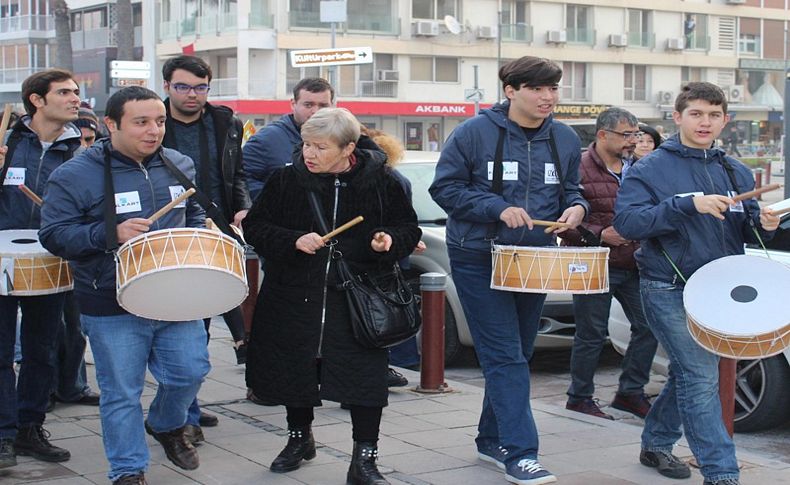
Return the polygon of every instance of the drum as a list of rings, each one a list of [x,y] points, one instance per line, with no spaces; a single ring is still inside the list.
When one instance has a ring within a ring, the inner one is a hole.
[[[526,247],[494,245],[492,252],[492,269],[491,288],[509,291],[537,293],[582,294],[605,293],[609,291],[608,268],[609,248],[597,247]]]
[[[28,230],[12,230],[0,231],[0,295],[27,296],[36,296],[69,291],[73,289],[73,284],[70,269],[66,261],[51,254],[40,244],[36,229]]]
[[[737,359],[753,359],[769,357],[783,352],[790,344],[790,312],[786,305],[787,291],[790,286],[790,267],[763,257],[739,255],[717,259],[703,266],[688,280],[683,293],[684,306],[687,314],[688,329],[696,342],[711,352],[721,356]]]
[[[116,270],[117,300],[122,307],[131,313],[146,318],[168,321],[180,321],[200,319],[222,314],[238,306],[248,294],[244,250],[235,240],[217,231],[194,228],[173,228],[146,233],[129,240],[120,247],[116,255]]]

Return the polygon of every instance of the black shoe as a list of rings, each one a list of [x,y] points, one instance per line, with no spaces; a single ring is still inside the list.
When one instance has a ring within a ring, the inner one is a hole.
[[[88,389],[79,399],[72,401],[65,401],[54,395],[50,399],[54,408],[54,401],[65,403],[76,404],[88,405],[93,406],[98,406],[100,403],[100,395]]]
[[[351,405],[347,403],[340,403],[340,408],[344,410],[351,410]]]
[[[408,381],[406,377],[392,368],[390,367],[388,370],[387,379],[387,383],[388,387],[403,387],[408,385]]]
[[[289,429],[289,439],[287,444],[271,464],[270,471],[276,473],[283,473],[295,470],[299,468],[302,460],[312,460],[316,455],[315,443],[310,426],[302,428]]]
[[[237,361],[237,365],[241,365],[246,364],[247,358],[247,344],[243,343],[238,347],[234,349]]]
[[[194,445],[198,444],[205,441],[205,438],[201,427],[188,424],[184,426],[184,433],[187,439]]]
[[[54,395],[55,394],[51,394],[48,399],[47,406],[45,410],[46,413],[49,413],[53,411],[56,405],[56,399]]]
[[[201,411],[198,422],[201,427],[216,427],[219,421],[217,416]]]
[[[147,482],[143,473],[132,475],[125,475],[118,479],[113,482],[113,485],[147,485]]]
[[[39,460],[49,462],[62,462],[70,459],[70,451],[51,445],[48,440],[51,434],[40,425],[36,424],[27,424],[19,427],[14,446],[17,455],[26,456],[31,456]]]
[[[265,406],[278,406],[280,403],[259,398],[255,395],[251,388],[247,388],[247,399],[255,404]]]
[[[166,432],[156,432],[150,427],[146,420],[145,425],[146,432],[152,436],[161,444],[168,458],[172,463],[181,468],[187,470],[193,470],[198,468],[199,464],[199,459],[197,451],[194,446],[187,438],[184,432],[185,426]]]
[[[678,479],[682,479],[689,478],[691,474],[689,466],[671,453],[660,451],[655,452],[651,451],[641,450],[639,459],[641,463],[646,466],[656,468],[660,474],[669,478]]]
[[[378,456],[378,450],[375,442],[359,442],[355,441],[353,450],[352,459],[347,476],[347,480],[346,485],[388,485],[389,483],[378,470],[375,461]]]
[[[16,455],[14,447],[14,438],[0,438],[0,469],[11,467],[17,465]]]

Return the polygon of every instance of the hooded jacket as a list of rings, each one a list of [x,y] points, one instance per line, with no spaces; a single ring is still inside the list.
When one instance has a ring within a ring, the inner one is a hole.
[[[73,271],[75,293],[82,313],[90,315],[113,315],[126,313],[116,302],[116,270],[113,251],[107,251],[104,212],[105,199],[104,172],[105,149],[110,151],[115,200],[116,218],[118,224],[130,218],[148,218],[176,197],[175,190],[181,190],[181,185],[162,161],[162,153],[191,180],[195,179],[194,164],[190,158],[174,150],[163,148],[140,164],[114,150],[109,140],[102,140],[71,161],[55,170],[49,179],[42,209],[42,223],[39,235],[42,245],[50,252],[69,261]],[[204,212],[193,198],[188,198],[184,207],[176,207],[154,222],[150,230],[183,227],[203,227],[205,220]]]
[[[581,141],[571,128],[548,117],[532,140],[528,140],[521,127],[508,118],[509,101],[484,110],[477,116],[463,123],[453,131],[440,155],[434,180],[429,190],[433,198],[448,214],[446,237],[448,248],[477,252],[479,259],[490,254],[490,242],[485,238],[491,227],[496,224],[497,243],[524,246],[541,246],[553,244],[554,237],[538,227],[531,231],[525,226],[511,230],[498,218],[502,212],[510,206],[522,207],[532,219],[556,220],[568,206],[581,205],[589,213],[589,206],[580,194],[579,173]],[[501,128],[505,130],[503,153],[504,175],[502,196],[491,191],[494,157]],[[565,198],[561,201],[560,180],[556,175],[550,149],[550,133],[554,138],[558,150]]]
[[[291,163],[294,150],[302,141],[300,130],[296,125],[293,114],[283,116],[278,120],[267,125],[248,140],[243,149],[243,161],[250,193],[253,200],[257,198],[267,180],[275,170]]]
[[[40,210],[17,186],[23,184],[41,197],[44,193],[45,186],[52,172],[79,151],[81,146],[81,131],[70,123],[66,124],[63,132],[48,150],[44,151],[38,135],[29,128],[31,116],[24,116],[14,126],[4,144],[11,144],[12,153],[10,159],[6,159],[7,172],[0,190],[0,230],[15,229],[39,229],[41,219]]]
[[[719,148],[695,149],[681,144],[679,136],[675,135],[632,167],[623,181],[615,206],[614,227],[624,238],[641,241],[641,247],[635,254],[642,278],[678,284],[682,281],[662,251],[662,247],[686,279],[708,262],[729,255],[744,254],[744,242],[758,242],[751,225],[755,226],[764,240],[770,238],[773,233],[762,230],[759,224],[760,207],[754,198],[747,200],[723,213],[726,219],[722,221],[710,215],[698,213],[693,202],[693,195],[733,195],[754,189],[754,181],[749,169]],[[727,166],[731,167],[736,186],[734,187],[727,173]]]

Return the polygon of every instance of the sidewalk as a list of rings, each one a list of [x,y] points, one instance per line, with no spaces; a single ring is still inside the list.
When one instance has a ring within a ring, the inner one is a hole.
[[[213,368],[199,395],[206,410],[219,415],[221,424],[215,428],[204,428],[206,442],[199,446],[201,465],[197,471],[187,472],[174,466],[165,457],[162,449],[150,436],[151,465],[146,479],[153,485],[209,484],[336,485],[345,483],[352,445],[349,414],[333,402],[316,409],[314,432],[318,447],[318,457],[289,474],[272,474],[267,467],[286,442],[284,408],[258,406],[245,400],[244,367],[236,365],[227,329],[221,324],[214,324],[210,349]],[[394,390],[390,395],[390,404],[384,411],[380,443],[380,468],[393,485],[456,485],[505,484],[504,475],[498,468],[478,460],[473,440],[483,389],[462,383],[448,382],[454,392],[441,395],[421,395],[412,390],[419,381],[419,373],[403,370],[413,386]],[[666,479],[638,463],[640,427],[586,416],[536,401],[533,406],[541,438],[541,463],[558,476],[559,483],[567,485],[700,484],[703,478],[695,470],[691,479],[682,481]],[[46,463],[20,456],[18,466],[0,471],[0,482],[4,484],[41,483],[64,485],[107,484],[107,466],[102,447],[98,407],[58,404],[44,426],[51,432],[54,443],[71,451],[72,460],[59,464]],[[790,483],[790,464],[771,460],[753,454],[739,453],[743,465],[742,484],[747,485]],[[155,382],[149,377],[143,399],[146,409],[153,397]],[[685,458],[692,456],[687,447],[677,447],[676,454]],[[88,366],[94,388],[93,366]]]

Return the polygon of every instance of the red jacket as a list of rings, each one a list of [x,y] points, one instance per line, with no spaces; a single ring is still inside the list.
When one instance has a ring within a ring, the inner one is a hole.
[[[582,195],[590,203],[590,211],[586,221],[582,223],[584,227],[600,238],[601,232],[607,227],[611,226],[614,218],[614,212],[615,202],[620,185],[616,177],[610,173],[605,164],[594,149],[596,144],[594,141],[582,155],[580,168]],[[639,248],[638,242],[633,241],[628,244],[610,248],[609,263],[611,267],[628,270],[636,270],[636,265],[633,253]],[[574,246],[584,246],[588,245],[577,230],[569,230],[562,234],[563,245]],[[602,242],[601,246],[608,246]]]

